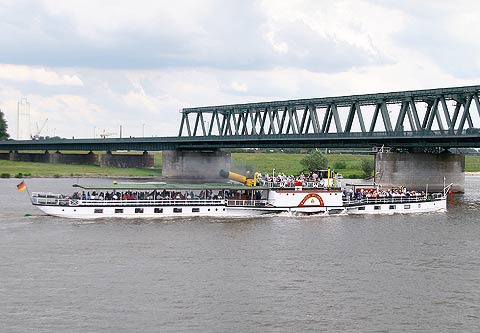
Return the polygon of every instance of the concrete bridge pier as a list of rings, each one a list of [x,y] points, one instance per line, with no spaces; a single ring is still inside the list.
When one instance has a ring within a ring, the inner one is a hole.
[[[132,154],[114,154],[108,150],[106,154],[101,155],[100,160],[100,167],[106,167],[129,168],[154,168],[154,155],[149,155],[147,151],[144,151],[142,155]]]
[[[162,156],[162,176],[166,178],[187,182],[224,181],[224,179],[220,179],[219,174],[220,170],[230,170],[231,162],[231,153],[217,150],[215,151],[163,151]]]
[[[412,189],[424,192],[428,183],[428,191],[439,191],[443,189],[444,177],[446,184],[453,183],[453,190],[456,192],[464,192],[465,186],[465,158],[464,154],[448,153],[435,154],[421,153],[407,153],[385,152],[378,152],[375,157],[375,182],[385,187],[405,186],[408,189]]]

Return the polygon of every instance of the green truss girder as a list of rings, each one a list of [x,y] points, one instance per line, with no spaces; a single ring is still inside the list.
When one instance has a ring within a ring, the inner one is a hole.
[[[447,132],[459,135],[467,128],[475,127],[475,122],[470,111],[473,104],[477,110],[476,119],[480,118],[480,86],[469,86],[467,87],[434,89],[325,98],[321,98],[216,106],[183,109],[179,132],[179,137],[239,136],[326,134],[364,133],[372,136],[379,132],[398,134],[408,131],[422,133],[436,131],[441,135]],[[366,113],[364,109],[371,105],[370,111]],[[453,102],[454,106],[448,106],[449,102]]]

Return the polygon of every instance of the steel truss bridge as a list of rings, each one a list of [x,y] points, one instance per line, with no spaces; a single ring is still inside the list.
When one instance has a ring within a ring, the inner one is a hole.
[[[460,87],[397,92],[294,100],[189,108],[183,109],[178,137],[85,139],[74,139],[29,141],[0,141],[0,150],[92,150],[97,151],[112,150],[132,150],[147,151],[170,150],[208,150],[224,148],[279,148],[298,147],[363,148],[375,146],[386,146],[402,148],[448,148],[463,147],[480,148],[480,86]]]

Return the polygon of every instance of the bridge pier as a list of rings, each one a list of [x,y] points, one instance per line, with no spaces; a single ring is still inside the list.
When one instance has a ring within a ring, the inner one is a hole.
[[[216,181],[220,179],[219,174],[220,170],[230,170],[231,162],[231,153],[220,151],[165,151],[162,154],[162,176],[166,178],[178,180],[185,180],[185,182],[193,182]]]
[[[44,153],[20,153],[17,151],[11,151],[11,152],[0,155],[0,159],[4,159],[12,161],[32,162],[49,163],[75,164],[90,165],[98,165],[98,156],[92,152],[85,154],[62,154],[61,152],[57,151],[53,154],[46,150]]]
[[[154,155],[148,155],[148,152],[145,151],[142,155],[126,154],[114,154],[113,155],[111,151],[107,151],[107,153],[100,156],[100,161],[99,163],[100,167],[106,167],[129,168],[154,168]]]
[[[465,186],[465,155],[452,153],[433,154],[423,153],[407,153],[385,152],[378,152],[375,157],[375,182],[386,188],[396,186],[404,186],[408,189],[424,191],[427,185],[429,191],[438,191],[443,189],[444,181],[444,176],[446,184],[453,183],[453,188],[455,192],[464,192]]]

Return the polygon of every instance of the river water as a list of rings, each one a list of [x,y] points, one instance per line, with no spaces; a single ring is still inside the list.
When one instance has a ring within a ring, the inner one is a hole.
[[[480,177],[467,176],[466,193],[455,197],[447,212],[414,215],[310,217],[274,216],[255,218],[216,219],[118,220],[81,221],[47,217],[30,204],[26,191],[16,192],[17,179],[0,179],[0,332],[180,332],[184,331],[205,332],[383,331],[387,332],[410,331],[441,332],[449,331],[480,332]],[[70,192],[76,179],[26,179],[28,189]],[[102,180],[79,180],[84,183],[102,182]]]

